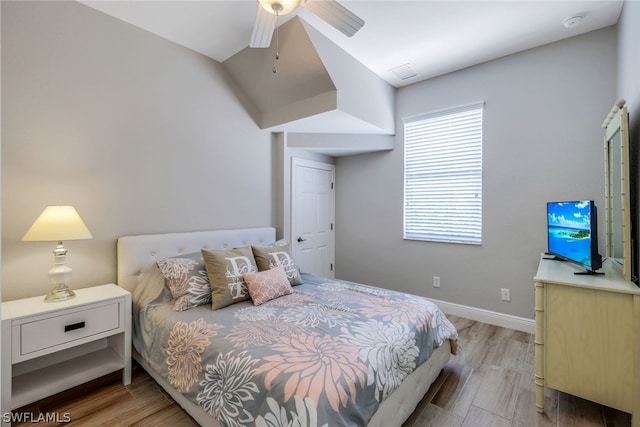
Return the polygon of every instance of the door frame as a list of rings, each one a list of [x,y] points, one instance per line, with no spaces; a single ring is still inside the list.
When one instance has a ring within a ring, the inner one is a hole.
[[[290,243],[290,250],[292,254],[296,254],[298,242],[296,240],[296,191],[297,187],[296,176],[296,169],[298,166],[323,170],[331,172],[332,189],[330,205],[331,206],[330,219],[333,231],[330,235],[330,249],[331,253],[330,257],[333,268],[331,270],[334,276],[336,271],[335,252],[335,201],[336,181],[335,177],[336,165],[295,157],[291,157],[290,186],[290,225],[289,229]]]

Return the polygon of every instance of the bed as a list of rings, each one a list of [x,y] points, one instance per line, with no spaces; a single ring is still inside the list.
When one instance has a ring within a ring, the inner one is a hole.
[[[236,248],[275,248],[275,229],[271,227],[250,228],[129,236],[119,237],[117,245],[118,285],[133,293],[133,358],[202,426],[333,426],[337,425],[400,426],[412,413],[455,350],[457,335],[454,327],[437,307],[426,299],[374,287],[318,277],[301,273],[284,294],[273,296],[252,292],[251,298],[214,309],[210,302],[178,311],[178,301],[161,268],[169,260],[199,253],[207,256]],[[265,290],[261,282],[249,282],[249,276],[282,278],[283,266],[277,265],[272,269],[244,275],[253,290]]]

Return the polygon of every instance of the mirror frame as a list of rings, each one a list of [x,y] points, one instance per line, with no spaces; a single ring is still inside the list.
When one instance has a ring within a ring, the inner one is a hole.
[[[616,262],[612,262],[621,272],[625,280],[630,281],[632,273],[630,199],[630,177],[629,164],[630,160],[628,112],[624,100],[620,99],[614,105],[602,125],[605,130],[604,144],[605,158],[605,211],[606,233],[606,258],[612,258],[611,248],[612,244],[612,229],[614,225],[612,212],[613,206],[611,189],[613,185],[621,185],[621,215],[622,257],[622,267]],[[613,159],[610,153],[612,149],[620,149],[620,176],[612,176],[614,169],[611,163]],[[612,138],[619,132],[620,134],[620,147],[612,146]]]

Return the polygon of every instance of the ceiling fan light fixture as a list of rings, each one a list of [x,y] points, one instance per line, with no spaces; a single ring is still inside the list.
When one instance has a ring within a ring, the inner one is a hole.
[[[283,15],[287,14],[291,12],[301,4],[302,0],[258,0],[258,3],[266,10],[272,14]]]

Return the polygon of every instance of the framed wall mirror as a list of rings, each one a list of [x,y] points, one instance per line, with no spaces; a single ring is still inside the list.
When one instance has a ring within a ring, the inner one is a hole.
[[[605,160],[605,211],[606,233],[606,256],[622,273],[625,279],[630,281],[632,268],[630,203],[629,137],[628,113],[624,100],[617,100],[602,126],[605,130],[604,144]]]

